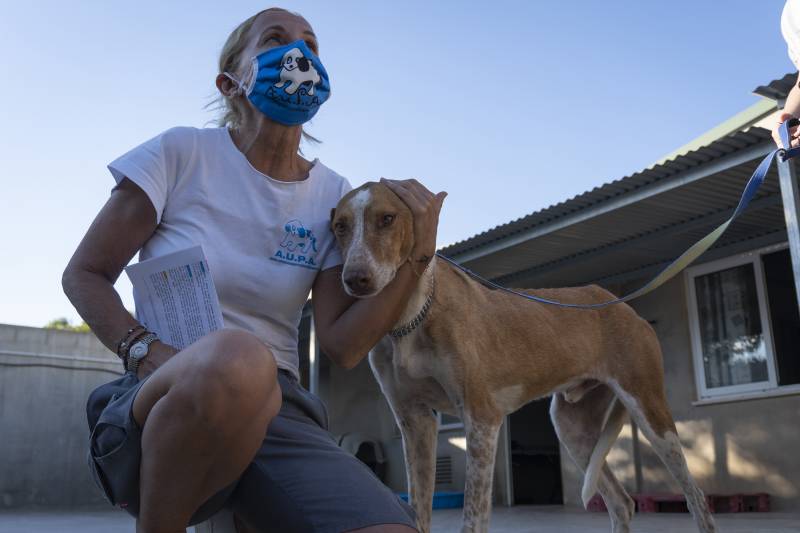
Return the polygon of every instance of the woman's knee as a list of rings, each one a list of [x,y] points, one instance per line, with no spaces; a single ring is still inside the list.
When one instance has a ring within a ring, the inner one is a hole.
[[[198,369],[200,375],[204,378],[235,393],[240,392],[248,393],[255,392],[247,389],[253,387],[260,390],[267,386],[271,387],[276,381],[277,375],[277,367],[275,359],[271,351],[265,344],[252,334],[241,330],[221,330],[215,333],[212,341]]]
[[[221,416],[228,416],[232,414],[246,414],[263,409],[266,403],[272,402],[276,392],[279,388],[277,381],[277,366],[273,355],[264,343],[250,333],[239,330],[221,330],[213,333],[206,341],[208,345],[199,358],[187,381],[198,401],[205,405],[204,409],[210,416],[215,412]]]

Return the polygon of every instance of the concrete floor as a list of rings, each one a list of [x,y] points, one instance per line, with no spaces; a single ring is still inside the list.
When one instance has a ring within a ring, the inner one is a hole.
[[[131,533],[135,530],[133,520],[120,510],[98,511],[0,511],[0,533],[30,533],[47,532],[70,533]],[[606,515],[556,507],[528,506],[517,506],[509,508],[498,507],[494,511],[490,529],[491,533],[608,533],[611,529]],[[800,533],[800,513],[746,513],[715,515],[721,533]],[[683,514],[642,514],[636,516],[632,524],[634,532],[649,533],[685,533],[695,531],[690,516]],[[434,511],[433,533],[447,533],[460,531],[461,509]]]
[[[610,533],[610,521],[605,513],[591,513],[578,509],[566,509],[560,506],[516,506],[494,508],[490,529],[491,533]],[[800,533],[800,513],[742,513],[714,515],[716,520],[720,533]],[[689,514],[679,514],[645,513],[636,515],[631,524],[633,533],[689,533],[697,531]],[[461,509],[435,511],[433,521],[433,533],[447,533],[460,531]]]

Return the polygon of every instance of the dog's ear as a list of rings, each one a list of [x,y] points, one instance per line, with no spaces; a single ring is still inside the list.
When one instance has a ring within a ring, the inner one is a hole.
[[[309,62],[307,58],[303,57],[299,57],[297,60],[298,67],[301,72],[307,72],[309,69]]]
[[[329,222],[332,226],[333,221],[335,217],[336,212],[336,208],[331,208],[330,215],[330,220]]]

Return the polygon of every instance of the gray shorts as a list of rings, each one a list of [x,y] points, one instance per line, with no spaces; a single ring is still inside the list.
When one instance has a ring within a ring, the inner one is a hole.
[[[253,527],[263,531],[337,533],[378,524],[403,524],[416,528],[414,511],[382,483],[366,465],[339,447],[328,430],[327,413],[321,400],[303,388],[289,372],[281,370],[277,375],[284,399],[280,412],[270,423],[265,439],[253,460],[239,479],[213,496],[194,513],[189,525],[202,522],[224,507],[228,507]],[[90,394],[87,405],[87,415],[91,432],[88,457],[89,467],[95,482],[110,502],[137,517],[139,509],[139,467],[141,455],[141,430],[132,415],[133,399],[146,379],[139,381],[133,373],[98,387]]]

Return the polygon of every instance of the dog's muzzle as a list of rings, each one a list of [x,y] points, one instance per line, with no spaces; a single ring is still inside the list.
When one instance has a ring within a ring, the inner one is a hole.
[[[374,291],[373,279],[365,270],[357,269],[352,269],[343,273],[342,280],[350,294],[357,297],[361,297],[371,295]]]

